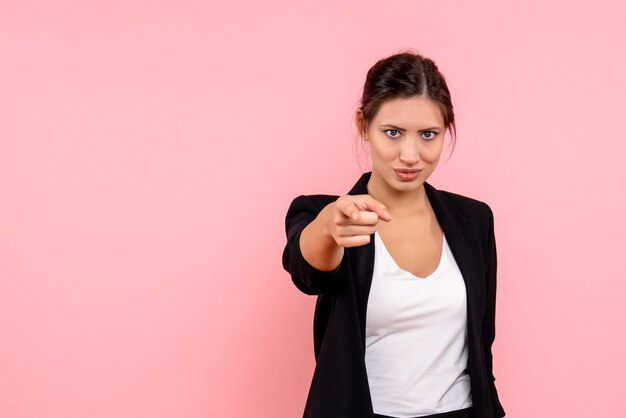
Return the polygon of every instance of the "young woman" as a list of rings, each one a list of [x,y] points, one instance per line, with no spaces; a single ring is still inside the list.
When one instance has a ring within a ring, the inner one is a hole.
[[[433,172],[440,158],[446,132],[455,133],[454,113],[447,84],[433,61],[416,53],[405,52],[380,60],[368,72],[360,104],[355,116],[357,129],[371,151],[372,171],[363,174],[347,195],[300,195],[293,200],[286,214],[287,241],[282,260],[294,283],[303,293],[317,296],[314,320],[314,346],[316,365],[304,413],[304,418],[406,418],[421,417],[454,418],[499,418],[505,415],[494,382],[491,348],[495,337],[496,272],[497,263],[493,212],[486,203],[459,194],[437,189],[426,181]]]

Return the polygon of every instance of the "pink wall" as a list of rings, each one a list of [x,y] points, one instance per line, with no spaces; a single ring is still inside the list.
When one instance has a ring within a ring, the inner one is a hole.
[[[298,292],[281,266],[286,208],[296,195],[311,193],[345,194],[360,175],[351,118],[367,69],[378,59],[409,46],[435,59],[449,81],[458,118],[458,145],[450,161],[444,156],[430,181],[436,187],[479,198],[494,208],[499,255],[499,285],[494,370],[503,404],[510,418],[618,416],[623,413],[623,377],[626,373],[624,218],[626,207],[623,126],[626,115],[625,6],[610,1],[502,2],[414,1],[382,2],[147,2],[3,1],[0,5],[0,147],[0,416],[8,418],[254,417],[291,418],[301,415],[313,368],[312,323],[314,299]]]

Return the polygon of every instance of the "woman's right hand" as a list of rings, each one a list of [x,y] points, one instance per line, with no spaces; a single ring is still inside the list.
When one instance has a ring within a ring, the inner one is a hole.
[[[320,218],[325,234],[333,238],[338,245],[345,248],[365,245],[370,242],[370,235],[376,231],[379,220],[390,221],[391,217],[387,211],[385,205],[375,199],[369,195],[365,194],[361,195],[347,195],[341,196],[335,201],[327,205],[320,213]]]

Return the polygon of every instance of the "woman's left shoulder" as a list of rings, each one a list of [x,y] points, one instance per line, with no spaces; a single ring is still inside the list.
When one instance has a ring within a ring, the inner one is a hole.
[[[484,242],[488,242],[494,229],[494,216],[491,207],[485,202],[479,199],[462,194],[445,190],[438,190],[441,200],[447,202],[447,205],[455,210],[466,224],[468,233],[477,237]]]
[[[452,204],[459,210],[466,214],[470,214],[488,215],[492,216],[492,211],[490,206],[486,202],[473,197],[472,197],[458,193],[445,190],[437,190],[438,193]]]

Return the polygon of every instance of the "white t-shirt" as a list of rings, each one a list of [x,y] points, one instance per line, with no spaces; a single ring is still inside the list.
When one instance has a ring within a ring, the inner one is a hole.
[[[441,258],[436,270],[426,278],[419,278],[399,267],[388,252],[381,238],[376,231],[375,236],[375,259],[372,283],[367,306],[365,358],[371,395],[375,413],[400,418],[407,418],[451,411],[472,406],[470,378],[467,369],[467,311],[465,283],[444,235]]]

